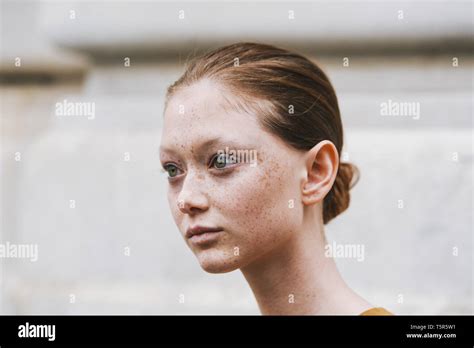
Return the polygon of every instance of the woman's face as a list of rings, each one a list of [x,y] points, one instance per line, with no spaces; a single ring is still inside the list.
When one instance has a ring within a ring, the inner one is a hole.
[[[170,99],[164,115],[164,125],[160,149],[160,160],[167,173],[169,182],[168,199],[172,214],[182,236],[197,258],[202,268],[208,272],[215,273],[228,272],[245,266],[281,246],[293,233],[297,233],[303,221],[303,206],[301,202],[301,180],[304,169],[303,153],[289,147],[280,139],[261,128],[255,115],[248,114],[235,108],[225,107],[227,101],[234,97],[227,93],[226,98],[218,85],[208,80],[203,80],[177,91]],[[187,230],[198,225],[223,230],[190,238],[186,235]]]

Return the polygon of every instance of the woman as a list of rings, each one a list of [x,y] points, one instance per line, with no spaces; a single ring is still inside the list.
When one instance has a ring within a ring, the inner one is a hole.
[[[252,289],[262,314],[390,314],[385,309],[376,308],[354,292],[342,279],[332,258],[326,256],[324,225],[348,208],[350,189],[357,180],[357,169],[352,164],[339,162],[343,141],[343,131],[336,95],[330,82],[321,69],[303,56],[268,45],[252,43],[237,43],[213,51],[193,61],[182,76],[167,91],[160,159],[169,181],[168,200],[175,221],[183,237],[206,272],[221,273],[240,269]]]

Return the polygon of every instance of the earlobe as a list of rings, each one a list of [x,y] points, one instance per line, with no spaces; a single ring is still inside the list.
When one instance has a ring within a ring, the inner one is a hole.
[[[322,201],[331,189],[336,178],[339,161],[338,151],[332,142],[325,140],[319,143],[307,152],[305,162],[306,168],[306,172],[302,187],[302,202],[306,205],[311,205]]]

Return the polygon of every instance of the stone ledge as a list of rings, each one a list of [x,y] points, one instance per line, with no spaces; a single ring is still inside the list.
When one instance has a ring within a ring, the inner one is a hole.
[[[83,52],[100,60],[116,56],[127,56],[152,58],[186,54],[196,49],[206,49],[237,41],[260,41],[303,49],[307,52],[351,52],[366,53],[421,52],[433,53],[458,51],[471,52],[472,36],[471,8],[469,2],[455,1],[449,3],[439,2],[392,3],[388,2],[331,2],[319,1],[314,3],[250,2],[192,2],[183,4],[166,2],[124,2],[102,3],[73,1],[65,4],[48,3],[43,12],[44,29],[53,41],[63,47]],[[74,11],[74,19],[69,18],[70,10]],[[294,11],[294,19],[290,19],[289,11]],[[403,11],[403,19],[399,19],[399,11]]]

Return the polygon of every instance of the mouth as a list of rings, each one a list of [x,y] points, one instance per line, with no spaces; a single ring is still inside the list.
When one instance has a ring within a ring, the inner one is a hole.
[[[186,233],[186,237],[192,242],[196,244],[203,244],[211,242],[216,240],[220,236],[223,229],[219,227],[193,226],[187,229]]]

